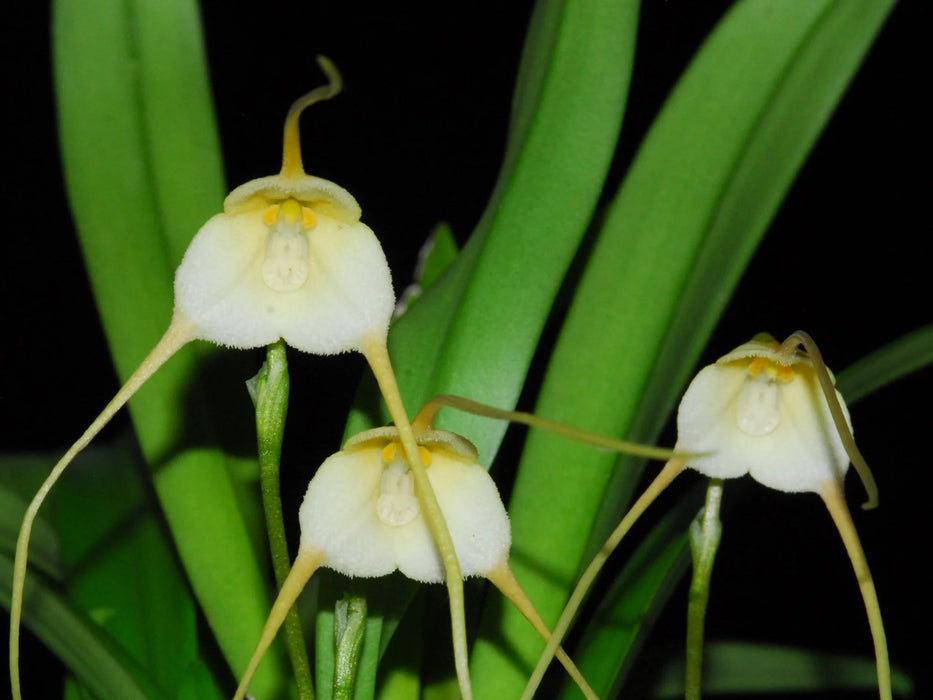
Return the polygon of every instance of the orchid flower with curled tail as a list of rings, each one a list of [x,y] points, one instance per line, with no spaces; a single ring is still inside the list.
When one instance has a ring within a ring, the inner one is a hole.
[[[873,475],[854,442],[848,411],[817,346],[807,333],[797,331],[780,344],[767,334],[759,335],[700,371],[690,384],[680,403],[677,419],[678,437],[675,449],[692,456],[670,460],[628,512],[581,577],[558,623],[523,697],[530,698],[599,569],[643,511],[686,466],[714,479],[736,478],[749,473],[758,483],[785,492],[814,492],[822,498],[842,538],[861,591],[874,644],[880,698],[892,699],[890,665],[884,628],[873,578],[843,494],[843,481],[851,461],[869,494],[864,509],[877,507],[878,495]]]

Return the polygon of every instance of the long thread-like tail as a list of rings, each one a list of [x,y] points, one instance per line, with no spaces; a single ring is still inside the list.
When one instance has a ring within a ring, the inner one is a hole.
[[[463,700],[472,700],[464,606],[463,582],[460,566],[446,522],[430,483],[416,443],[410,421],[403,405],[398,385],[390,360],[384,338],[371,337],[366,339],[362,351],[372,369],[398,432],[410,468],[426,523],[440,554],[445,570],[446,584],[449,596],[456,671]]]
[[[307,582],[323,561],[323,554],[317,550],[299,552],[299,553],[274,602],[253,655],[235,693],[234,700],[243,700],[259,664],[275,637],[279,629]]]
[[[878,599],[869,567],[842,490],[841,484],[835,481],[825,482],[821,495],[842,539],[856,575],[867,613],[875,651],[880,700],[892,700],[893,696],[889,656],[884,628]]]
[[[673,459],[665,464],[661,471],[632,506],[596,555],[582,575],[557,623],[522,696],[522,700],[531,700],[539,685],[549,664],[567,632],[575,615],[602,566],[627,533],[648,507],[685,467],[685,461],[681,459]]]
[[[23,606],[23,598],[28,558],[28,550],[32,529],[39,510],[51,490],[69,464],[94,438],[142,385],[171,357],[183,346],[195,338],[195,327],[186,319],[176,316],[159,342],[100,414],[83,434],[57,463],[28,506],[19,534],[15,553],[10,612],[9,656],[11,687],[14,700],[21,700],[19,665],[19,637]]]

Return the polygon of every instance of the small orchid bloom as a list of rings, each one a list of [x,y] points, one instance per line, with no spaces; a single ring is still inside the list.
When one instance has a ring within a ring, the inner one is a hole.
[[[18,666],[19,632],[30,535],[37,513],[49,491],[76,455],[81,452],[140,387],[186,343],[199,339],[237,348],[257,348],[284,339],[286,343],[309,353],[326,354],[360,351],[372,368],[401,436],[402,451],[410,463],[417,493],[446,570],[452,606],[462,605],[462,584],[456,554],[418,455],[386,347],[395,299],[386,258],[372,230],[360,221],[360,207],[351,195],[336,184],[303,172],[298,124],[300,115],[311,104],[334,97],[341,89],[341,77],[331,62],[319,56],[320,65],[329,78],[329,85],[317,88],[293,104],[285,121],[282,169],[278,175],[253,180],[232,191],[225,201],[224,212],[211,218],[194,237],[175,275],[175,308],[167,332],[92,424],[56,465],[28,508],[17,540],[11,601],[10,653],[11,685],[15,700],[21,700]],[[454,645],[466,653],[465,634]]]
[[[680,404],[677,417],[678,435],[675,451],[686,456],[671,459],[635,503],[582,576],[528,685],[534,689],[551,657],[550,652],[566,632],[588,588],[608,556],[647,507],[686,466],[714,479],[728,479],[750,474],[758,483],[785,492],[814,492],[822,497],[841,535],[861,589],[874,642],[881,699],[888,700],[892,697],[889,662],[884,630],[872,577],[844,498],[842,483],[851,459],[870,497],[864,508],[877,506],[877,488],[868,467],[852,439],[850,415],[813,339],[799,331],[782,343],[763,333],[700,371],[690,384]]]
[[[257,648],[234,699],[243,699],[256,668],[304,585],[319,567],[325,567],[351,577],[382,577],[397,570],[411,579],[426,583],[445,582],[446,571],[418,500],[409,462],[403,458],[400,433],[394,426],[367,431],[348,440],[343,450],[325,460],[312,479],[299,512],[301,532],[298,556],[274,604]],[[546,640],[548,630],[515,579],[508,564],[511,535],[509,520],[494,482],[484,467],[479,465],[476,449],[470,442],[454,433],[416,426],[415,436],[419,453],[453,541],[463,577],[484,576],[510,598]],[[560,649],[557,654],[587,696],[595,697],[570,659]]]
[[[700,371],[688,388],[679,406],[677,450],[698,455],[687,460],[687,466],[713,478],[727,479],[749,474],[760,484],[785,492],[823,492],[825,483],[840,483],[848,470],[850,459],[828,402],[822,391],[813,359],[793,346],[787,350],[768,336],[759,336]],[[849,414],[839,393],[833,387],[832,394],[843,416],[846,432],[852,431]],[[869,481],[873,501],[877,498],[873,481]]]
[[[299,512],[301,552],[319,552],[324,566],[351,577],[380,577],[398,570],[410,579],[426,583],[444,582],[445,572],[423,517],[408,464],[402,457],[397,429],[383,428],[362,433],[346,442],[344,449],[324,462],[312,480]],[[485,576],[507,560],[511,541],[509,521],[497,489],[486,469],[477,463],[478,455],[470,442],[448,431],[430,430],[416,434],[420,455],[453,539],[463,577]]]

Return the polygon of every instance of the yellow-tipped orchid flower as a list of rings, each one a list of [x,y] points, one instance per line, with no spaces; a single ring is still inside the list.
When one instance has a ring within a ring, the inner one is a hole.
[[[763,333],[700,371],[686,391],[678,411],[676,452],[690,456],[670,460],[634,504],[580,579],[529,682],[524,698],[529,699],[601,566],[644,510],[686,466],[714,479],[736,478],[748,474],[761,484],[784,492],[811,492],[820,494],[843,540],[861,590],[874,643],[881,700],[892,700],[889,660],[884,629],[873,580],[844,497],[842,483],[851,460],[870,497],[864,508],[877,506],[876,484],[852,437],[850,416],[815,343],[805,332],[795,332],[782,344]]]
[[[415,494],[415,487],[408,464],[402,457],[399,431],[394,426],[367,431],[348,440],[343,450],[329,457],[319,468],[310,483],[299,512],[301,535],[298,556],[275,602],[252,659],[234,698],[242,699],[263,656],[304,585],[319,567],[326,567],[351,577],[380,577],[398,570],[411,579],[427,583],[445,582],[447,573]],[[515,579],[508,564],[511,536],[509,520],[494,482],[484,467],[477,463],[478,455],[473,445],[457,434],[416,425],[415,436],[420,456],[450,532],[463,577],[482,576],[494,583],[519,609],[546,640],[550,633]],[[558,648],[557,655],[588,698],[596,697],[569,658]],[[463,622],[453,618],[454,626]]]

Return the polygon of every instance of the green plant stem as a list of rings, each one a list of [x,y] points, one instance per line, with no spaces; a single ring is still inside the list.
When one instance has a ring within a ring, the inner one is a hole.
[[[693,565],[693,571],[688,604],[685,693],[685,700],[700,700],[701,694],[705,616],[708,604],[710,579],[717,550],[720,542],[722,527],[719,515],[723,486],[723,479],[711,479],[707,491],[704,508],[690,525],[690,540]]]
[[[256,376],[246,383],[255,404],[261,489],[271,554],[277,585],[280,589],[291,568],[285,532],[280,493],[280,470],[281,450],[289,396],[289,381],[285,343],[280,340],[268,347],[266,361]],[[288,651],[294,672],[300,700],[314,700],[314,691],[307,651],[297,607],[293,607],[289,612],[284,623]]]
[[[358,667],[361,654],[366,626],[367,604],[365,596],[350,593],[336,603],[334,620],[335,656],[333,700],[353,700]]]

